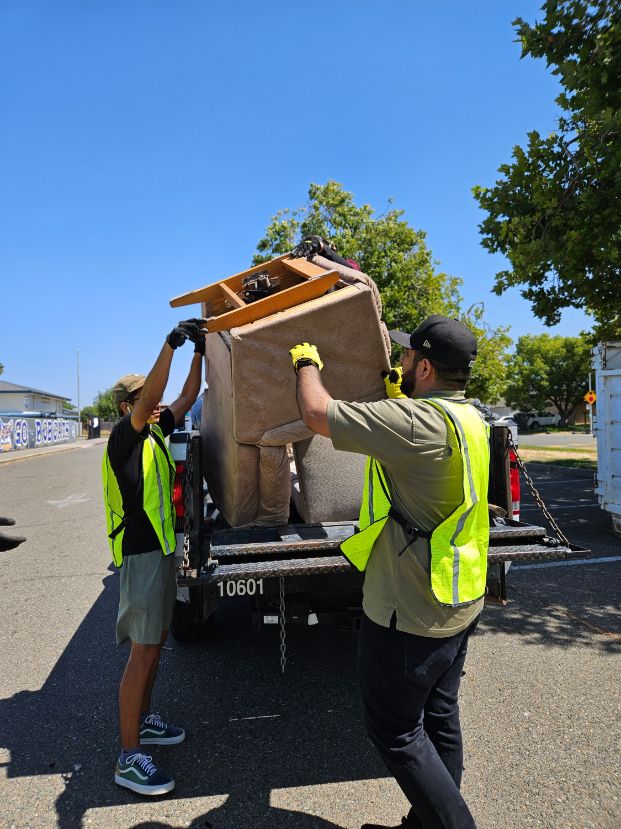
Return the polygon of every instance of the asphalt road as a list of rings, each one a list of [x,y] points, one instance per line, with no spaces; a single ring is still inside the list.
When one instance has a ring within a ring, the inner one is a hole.
[[[331,628],[289,628],[287,674],[279,675],[277,637],[251,632],[245,607],[225,609],[209,643],[198,647],[172,644],[165,652],[156,697],[162,711],[189,730],[186,744],[157,751],[158,760],[177,775],[177,788],[167,800],[146,802],[112,783],[116,752],[116,693],[126,654],[113,640],[118,578],[108,566],[99,475],[102,446],[86,446],[0,465],[0,512],[14,516],[28,541],[18,549],[0,555],[0,828],[98,829],[297,827],[304,829],[352,829],[368,819],[396,825],[407,808],[399,789],[385,772],[362,728],[355,678],[355,634]],[[512,568],[508,575],[510,602],[506,608],[489,605],[470,647],[461,704],[466,746],[464,790],[480,829],[614,829],[621,827],[619,688],[621,637],[619,590],[621,541],[611,534],[609,518],[595,506],[588,471],[531,465],[542,492],[573,541],[591,547],[601,560],[570,566]],[[531,499],[523,496],[523,518],[538,522]]]
[[[596,449],[596,438],[586,433],[556,432],[544,433],[546,432],[518,432],[518,445],[528,445],[546,447],[552,446],[559,447],[568,447]]]

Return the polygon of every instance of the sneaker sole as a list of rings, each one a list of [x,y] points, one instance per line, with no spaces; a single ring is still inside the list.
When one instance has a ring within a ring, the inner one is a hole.
[[[150,796],[157,796],[166,794],[173,790],[175,786],[175,781],[173,780],[165,784],[161,784],[158,786],[151,785],[151,786],[135,783],[115,774],[115,783],[120,786],[126,788],[143,795]]]
[[[163,737],[141,738],[140,741],[140,745],[175,745],[184,741],[185,737],[185,731],[183,733],[175,737],[171,737],[167,738]]]

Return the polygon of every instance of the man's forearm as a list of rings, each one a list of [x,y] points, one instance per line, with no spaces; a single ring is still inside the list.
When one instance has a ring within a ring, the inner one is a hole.
[[[195,402],[199,392],[201,384],[201,376],[203,361],[203,355],[195,352],[192,359],[191,366],[180,396],[190,407]]]
[[[184,415],[192,406],[196,400],[200,389],[201,381],[201,375],[203,360],[202,355],[198,353],[194,353],[189,373],[179,396],[169,407],[173,414],[176,423],[180,423]]]
[[[328,404],[332,398],[323,386],[318,367],[311,365],[300,367],[297,374],[296,396],[299,409],[305,424],[313,431],[327,437],[331,437],[327,415]]]
[[[154,365],[145,380],[141,395],[146,410],[151,411],[158,405],[162,397],[168,381],[171,363],[172,362],[173,350],[167,343],[165,343]]]

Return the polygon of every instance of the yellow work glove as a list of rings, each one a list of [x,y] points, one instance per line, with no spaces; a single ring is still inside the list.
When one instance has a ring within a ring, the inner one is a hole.
[[[320,370],[324,367],[317,349],[315,345],[304,342],[293,347],[289,352],[295,369],[297,374],[300,361],[307,361],[311,362]]]
[[[397,368],[392,368],[390,372],[382,371],[382,376],[384,379],[388,399],[402,399],[407,397],[401,390],[402,374],[402,366],[395,367]]]

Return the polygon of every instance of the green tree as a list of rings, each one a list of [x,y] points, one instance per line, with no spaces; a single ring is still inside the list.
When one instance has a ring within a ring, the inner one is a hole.
[[[89,405],[82,408],[81,407],[80,418],[83,423],[86,423],[89,417],[98,414],[96,407],[93,405]]]
[[[119,415],[117,407],[114,400],[112,387],[102,392],[98,392],[93,402],[93,405],[97,415],[103,420],[112,421],[118,419]]]
[[[566,337],[544,334],[521,336],[517,342],[515,356],[512,362],[510,379],[505,396],[508,404],[528,411],[541,409],[551,404],[557,408],[562,420],[566,421],[574,409],[582,400],[587,389],[590,366],[590,344],[582,337]]]
[[[288,252],[305,236],[315,234],[331,240],[341,256],[357,260],[362,270],[376,282],[382,296],[384,320],[389,327],[410,331],[429,314],[440,313],[460,318],[474,330],[479,340],[479,355],[468,390],[471,395],[492,403],[500,397],[505,386],[507,350],[511,342],[507,327],[492,329],[485,323],[482,303],[477,303],[467,311],[462,311],[462,299],[459,289],[463,280],[436,270],[437,264],[425,242],[425,233],[411,227],[403,217],[404,210],[396,209],[390,201],[386,210],[378,216],[370,204],[356,205],[352,195],[338,182],[331,180],[324,185],[310,184],[307,204],[297,209],[284,209],[275,215],[259,243],[252,263],[257,264]]]
[[[507,256],[510,267],[496,274],[495,292],[500,295],[511,286],[522,286],[521,294],[532,303],[534,314],[550,326],[558,322],[563,308],[582,307],[595,317],[597,338],[618,337],[621,326],[621,146],[621,4],[616,0],[548,0],[543,4],[544,20],[531,26],[519,17],[513,22],[522,45],[522,57],[544,58],[563,87],[556,100],[560,108],[557,130],[544,138],[536,130],[528,133],[528,148],[514,147],[513,161],[498,168],[501,175],[493,187],[476,186],[472,192],[487,215],[480,226],[483,247]]]

